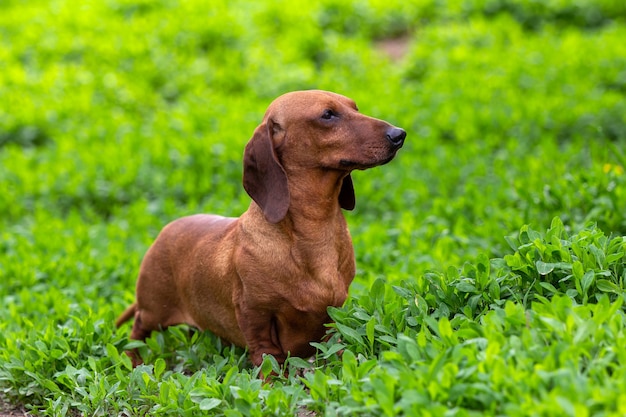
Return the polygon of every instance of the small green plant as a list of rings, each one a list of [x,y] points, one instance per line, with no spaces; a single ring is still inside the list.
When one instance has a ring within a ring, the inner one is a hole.
[[[346,308],[331,310],[343,352],[340,368],[343,379],[333,377],[333,372],[319,370],[307,376],[305,383],[330,409],[357,412],[369,409],[376,415],[420,414],[419,409],[427,404],[442,413],[451,407],[459,411],[494,414],[525,414],[538,408],[545,414],[586,409],[618,411],[616,400],[624,383],[615,374],[621,356],[613,351],[613,342],[602,340],[608,331],[611,341],[625,338],[624,237],[608,238],[593,224],[569,235],[559,218],[555,218],[546,233],[539,233],[524,225],[516,238],[508,238],[515,253],[490,261],[483,256],[455,271],[452,267],[445,273],[428,273],[420,280],[391,286],[377,279],[369,294],[353,298]],[[592,392],[600,386],[607,390],[602,400],[592,399]],[[526,259],[522,269],[519,258]]]
[[[503,261],[510,270],[509,274],[519,280],[520,289],[524,292],[525,301],[529,298],[565,294],[581,304],[597,301],[601,295],[608,295],[611,301],[623,297],[625,293],[626,265],[626,239],[622,236],[610,238],[595,227],[591,226],[569,237],[560,219],[555,218],[546,234],[542,235],[527,227],[522,228],[517,239],[510,239],[509,243],[517,248],[515,254],[505,256]]]

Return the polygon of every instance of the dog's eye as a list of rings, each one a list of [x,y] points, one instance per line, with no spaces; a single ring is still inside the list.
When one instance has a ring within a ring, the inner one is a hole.
[[[330,120],[336,117],[338,117],[337,113],[330,109],[326,109],[323,113],[321,117],[322,119],[326,120]]]

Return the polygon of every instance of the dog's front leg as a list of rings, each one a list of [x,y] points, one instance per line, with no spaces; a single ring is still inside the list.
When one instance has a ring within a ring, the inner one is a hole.
[[[260,366],[263,361],[263,355],[270,354],[282,365],[288,356],[283,350],[278,335],[277,322],[276,318],[270,310],[259,308],[250,307],[242,303],[236,310],[237,319],[241,330],[245,338],[249,351],[251,362],[256,366]]]

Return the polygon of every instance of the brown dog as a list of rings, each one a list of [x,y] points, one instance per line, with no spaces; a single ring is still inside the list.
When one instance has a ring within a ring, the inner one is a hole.
[[[243,186],[253,200],[248,210],[237,219],[201,214],[178,219],[165,227],[147,253],[142,263],[137,284],[136,301],[117,320],[117,327],[134,316],[131,338],[144,340],[152,331],[183,323],[211,331],[225,340],[242,347],[248,346],[253,365],[260,365],[264,354],[272,354],[280,364],[289,356],[309,357],[315,352],[309,342],[321,340],[325,333],[325,324],[330,321],[327,311],[328,306],[341,306],[347,297],[349,285],[355,274],[355,261],[351,238],[341,209],[354,209],[355,199],[350,172],[355,169],[366,169],[389,162],[403,144],[406,132],[383,121],[360,114],[353,100],[331,92],[314,90],[288,93],[276,99],[269,107],[261,124],[256,129],[244,152]]]

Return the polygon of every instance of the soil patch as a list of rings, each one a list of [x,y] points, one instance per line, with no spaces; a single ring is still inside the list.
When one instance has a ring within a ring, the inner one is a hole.
[[[23,417],[28,416],[28,415],[24,407],[19,405],[14,405],[8,402],[5,397],[1,392],[0,395],[0,417],[18,417],[16,416]]]
[[[375,47],[389,57],[393,61],[398,61],[404,57],[408,51],[410,43],[411,38],[408,34],[399,37],[384,39],[375,42]]]

